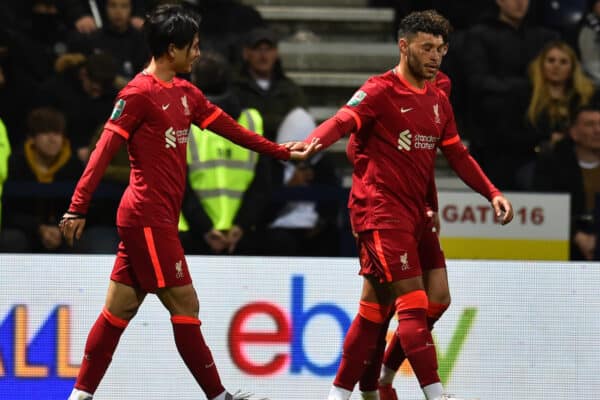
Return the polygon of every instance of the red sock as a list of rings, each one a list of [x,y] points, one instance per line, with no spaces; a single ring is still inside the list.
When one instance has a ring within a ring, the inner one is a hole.
[[[119,318],[111,314],[107,309],[103,309],[89,333],[86,342],[83,359],[74,388],[93,394],[96,390],[109,365],[120,338],[128,323],[128,321]]]
[[[386,346],[386,338],[388,330],[389,321],[388,319],[388,324],[384,324],[381,328],[381,331],[378,339],[376,348],[371,361],[366,367],[359,381],[359,387],[362,392],[373,391],[377,390],[379,377],[381,372],[381,368]]]
[[[406,358],[404,351],[401,346],[400,341],[397,335],[394,335],[389,343],[384,356],[383,363],[389,369],[397,371],[400,367]],[[437,322],[448,307],[448,304],[441,304],[429,302],[429,306],[427,312],[427,321],[428,329],[432,332],[435,322]]]
[[[422,308],[404,309],[398,311],[398,326],[396,333],[406,356],[409,360],[412,368],[419,382],[421,387],[440,381],[437,371],[438,366],[435,348],[431,334],[427,326],[426,313],[426,309]]]
[[[334,385],[351,391],[362,375],[366,367],[372,360],[373,355],[377,346],[377,341],[383,324],[370,321],[358,314],[354,319],[347,333],[344,341],[342,359],[334,381]]]
[[[172,316],[171,321],[173,325],[174,335],[177,348],[186,365],[206,395],[210,399],[216,397],[225,390],[222,384],[210,350],[206,344],[200,330],[200,322],[197,318],[186,316]]]
[[[388,368],[392,370],[397,371],[400,367],[406,358],[404,351],[401,346],[399,338],[397,334],[395,334],[390,341],[385,352],[383,360],[383,364]]]

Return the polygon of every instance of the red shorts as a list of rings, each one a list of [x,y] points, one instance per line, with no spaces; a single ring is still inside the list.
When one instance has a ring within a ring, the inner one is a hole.
[[[429,270],[433,269],[446,268],[445,257],[440,245],[438,234],[433,231],[433,223],[427,225],[418,243],[418,253],[421,266],[423,270]]]
[[[159,288],[188,285],[192,282],[188,267],[176,228],[136,227],[118,227],[118,232],[121,240],[118,246],[117,256],[112,271],[111,280],[149,292],[156,292]]]
[[[375,276],[381,282],[392,282],[413,277],[422,275],[421,266],[419,261],[418,248],[414,235],[404,231],[393,229],[385,229],[383,230],[375,230],[360,232],[357,243],[358,247],[360,263],[360,275],[368,275]]]

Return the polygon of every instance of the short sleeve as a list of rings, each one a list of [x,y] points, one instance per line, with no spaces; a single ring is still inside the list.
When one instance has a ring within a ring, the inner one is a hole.
[[[355,120],[358,130],[365,125],[377,117],[377,112],[380,108],[377,105],[383,88],[382,84],[372,78],[371,78],[361,86],[344,106],[339,111],[350,114]]]
[[[144,94],[137,88],[130,88],[126,87],[118,95],[113,109],[108,121],[105,123],[105,128],[118,134],[127,140],[131,137],[145,119],[150,107],[150,102]]]
[[[220,115],[223,111],[218,107],[210,102],[198,88],[193,85],[189,84],[188,88],[191,92],[194,106],[192,110],[192,122],[201,128],[204,129]]]

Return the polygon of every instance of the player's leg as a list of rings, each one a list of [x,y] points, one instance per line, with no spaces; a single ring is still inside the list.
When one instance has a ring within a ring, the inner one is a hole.
[[[390,321],[395,316],[395,310],[392,308],[387,317],[386,322],[382,328],[378,340],[376,349],[371,362],[366,367],[359,381],[359,387],[362,400],[379,400],[383,399],[380,388],[379,382],[384,354],[386,351],[386,344]]]
[[[435,323],[442,315],[449,306],[450,302],[450,296],[446,268],[436,268],[423,271],[424,282],[428,298],[427,320],[427,324],[430,331],[432,330]],[[392,383],[398,370],[406,358],[404,351],[401,346],[399,336],[393,335],[385,351],[379,382],[379,388],[380,400],[396,400],[397,397],[392,387]]]
[[[391,306],[392,298],[388,283],[380,283],[378,278],[372,275],[364,275],[362,292],[358,313],[354,319],[346,335],[343,346],[342,359],[335,378],[333,386],[329,392],[328,400],[348,400],[354,387],[364,373],[365,369],[372,361],[378,345],[381,333],[386,325]]]
[[[162,303],[170,312],[176,346],[181,357],[199,385],[209,399],[225,399],[226,391],[222,384],[211,352],[205,341],[200,328],[201,323],[198,317],[199,311],[199,304],[195,289],[189,284],[184,286],[169,287],[160,289],[157,294]]]
[[[128,285],[111,280],[109,286],[104,308],[90,331],[88,335],[85,347],[85,353],[70,400],[89,400],[95,392],[109,365],[120,338],[128,323],[135,315],[145,296],[145,292]]]
[[[431,330],[434,324],[448,307],[450,300],[450,296],[446,268],[445,258],[440,246],[439,239],[436,231],[428,228],[422,236],[418,244],[418,250],[419,258],[423,272],[423,280],[428,299],[427,320],[428,328]],[[391,339],[386,350],[382,367],[380,381],[380,387],[379,391],[381,400],[396,400],[397,397],[392,387],[392,383],[396,373],[406,358],[398,336],[394,335]]]
[[[211,352],[205,341],[200,328],[198,297],[192,283],[191,277],[178,234],[177,229],[146,227],[143,231],[143,246],[147,251],[136,255],[134,265],[142,265],[147,269],[143,275],[141,271],[135,275],[145,280],[141,284],[150,291],[155,292],[162,303],[170,311],[172,325],[177,349],[184,362],[208,398],[222,400],[237,398],[226,392],[222,384]],[[137,238],[141,240],[138,234]]]

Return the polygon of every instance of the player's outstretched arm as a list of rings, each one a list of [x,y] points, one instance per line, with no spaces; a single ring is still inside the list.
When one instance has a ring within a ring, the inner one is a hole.
[[[502,195],[498,195],[493,198],[491,202],[497,217],[502,216],[502,225],[508,224],[513,218],[513,208],[511,202]]]

